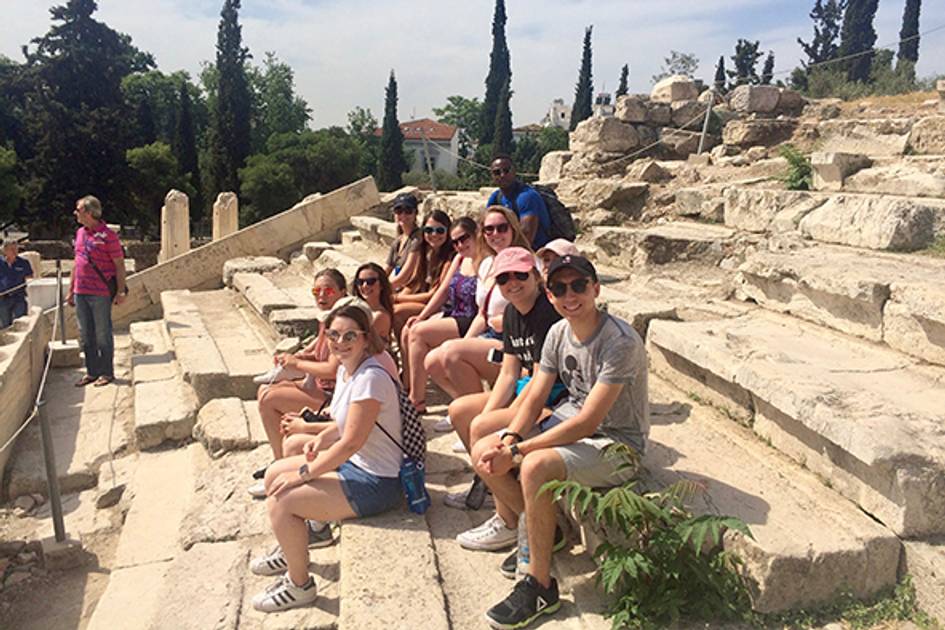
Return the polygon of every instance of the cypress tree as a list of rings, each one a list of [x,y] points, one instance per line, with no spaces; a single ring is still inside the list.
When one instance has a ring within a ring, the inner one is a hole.
[[[875,44],[877,36],[874,26],[874,20],[878,5],[878,0],[848,0],[845,12],[841,33],[840,56],[859,55],[846,61],[847,75],[848,80],[852,81],[865,82],[869,81],[874,54],[866,52],[871,50]]]
[[[714,83],[715,91],[720,94],[724,93],[725,89],[726,75],[724,60],[724,56],[720,56],[715,72]]]
[[[172,148],[181,173],[185,175],[189,174],[193,187],[196,192],[191,208],[191,220],[199,220],[203,213],[203,197],[200,184],[201,183],[196,138],[193,119],[192,104],[186,81],[181,81],[180,86],[177,113]]]
[[[839,46],[837,40],[840,33],[842,20],[846,6],[846,0],[817,0],[809,15],[814,23],[814,35],[810,43],[805,42],[797,37],[797,41],[808,58],[804,66],[824,62],[837,56]]]
[[[915,64],[918,60],[919,36],[919,21],[921,5],[921,0],[906,0],[900,34],[900,41],[897,58],[898,62],[906,61]]]
[[[407,168],[403,147],[404,140],[397,116],[398,90],[394,72],[392,69],[386,90],[385,101],[385,113],[382,128],[382,132],[378,162],[378,179],[377,184],[380,190],[385,191],[395,190],[403,186],[402,174]]]
[[[621,96],[628,94],[629,72],[629,67],[626,63],[622,68],[618,86],[618,88],[615,94],[615,98]]]
[[[764,85],[770,85],[772,81],[773,77],[775,60],[773,51],[770,51],[765,61],[763,68],[760,82]]]
[[[224,0],[218,31],[216,59],[218,82],[210,136],[211,166],[211,181],[217,192],[224,191],[239,192],[238,170],[244,166],[251,147],[251,116],[252,102],[246,70],[246,61],[250,56],[247,48],[242,46],[241,29],[238,18],[241,0]]]
[[[592,26],[588,26],[585,30],[583,45],[582,60],[575,92],[575,98],[571,113],[570,128],[573,131],[579,123],[592,115],[593,86],[592,81],[592,55],[591,42]]]
[[[142,146],[150,144],[156,141],[157,137],[153,111],[151,105],[149,94],[144,94],[138,104],[135,115],[136,121],[136,138],[137,146]]]
[[[506,41],[505,26],[507,21],[504,0],[496,0],[492,29],[493,42],[491,51],[489,72],[485,80],[486,90],[482,108],[479,143],[484,144],[491,142],[495,134],[495,123],[499,104],[500,94],[504,86],[511,81],[510,54]]]
[[[510,103],[511,93],[509,84],[507,81],[500,93],[495,123],[494,122],[495,130],[492,145],[493,155],[511,155],[513,148],[513,144],[512,121],[510,107]]]
[[[760,42],[756,41],[752,42],[744,39],[739,39],[735,48],[735,53],[731,58],[735,67],[735,70],[727,72],[728,76],[735,81],[730,85],[730,88],[745,84],[750,84],[755,85],[759,83],[759,78],[756,72],[756,66],[759,58],[764,54],[758,51]]]

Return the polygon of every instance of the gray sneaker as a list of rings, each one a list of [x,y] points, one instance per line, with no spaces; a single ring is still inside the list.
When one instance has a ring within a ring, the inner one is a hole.
[[[488,509],[493,510],[495,507],[495,501],[492,494],[478,476],[476,476],[470,486],[464,490],[457,492],[449,493],[444,496],[444,504],[449,507],[457,509],[470,510]]]
[[[315,529],[312,521],[306,521],[308,532],[308,544],[309,548],[321,548],[329,546],[334,543],[333,531],[330,523],[324,523],[320,528]]]

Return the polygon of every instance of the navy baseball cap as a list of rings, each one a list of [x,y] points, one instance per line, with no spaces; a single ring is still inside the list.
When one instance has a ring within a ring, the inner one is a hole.
[[[416,210],[418,207],[418,202],[415,196],[410,193],[400,193],[395,199],[392,208],[394,209],[403,207],[406,208],[410,208]]]
[[[571,269],[588,278],[595,282],[598,281],[596,270],[591,262],[585,257],[574,255],[566,255],[556,259],[550,264],[548,272],[548,279],[550,280],[554,274],[563,269]]]

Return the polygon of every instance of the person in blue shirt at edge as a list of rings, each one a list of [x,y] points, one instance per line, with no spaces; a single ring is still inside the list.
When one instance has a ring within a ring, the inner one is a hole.
[[[549,212],[543,199],[535,189],[518,179],[512,159],[506,155],[497,155],[492,162],[490,168],[494,183],[499,187],[489,198],[487,206],[500,205],[510,209],[517,214],[524,234],[531,244],[535,252],[550,241],[551,222]]]
[[[26,259],[18,255],[18,243],[11,239],[3,242],[2,255],[0,259],[0,329],[10,326],[13,320],[26,315],[28,311],[26,297],[26,280],[32,278],[34,273],[30,264]]]

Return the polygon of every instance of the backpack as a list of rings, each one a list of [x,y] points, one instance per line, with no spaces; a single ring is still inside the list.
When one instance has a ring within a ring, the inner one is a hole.
[[[547,209],[549,216],[549,227],[548,234],[549,240],[561,238],[574,242],[577,235],[576,227],[571,213],[558,198],[554,190],[542,185],[530,185],[522,183],[522,186],[531,188],[539,194]],[[515,195],[511,201],[514,211],[518,214],[518,210]]]
[[[377,427],[391,439],[407,457],[422,465],[425,458],[427,444],[426,437],[419,413],[399,383],[391,377],[389,373],[380,366],[370,365],[367,369],[381,369],[394,383],[398,393],[398,401],[402,424],[401,438],[399,442],[382,426],[378,422]]]

